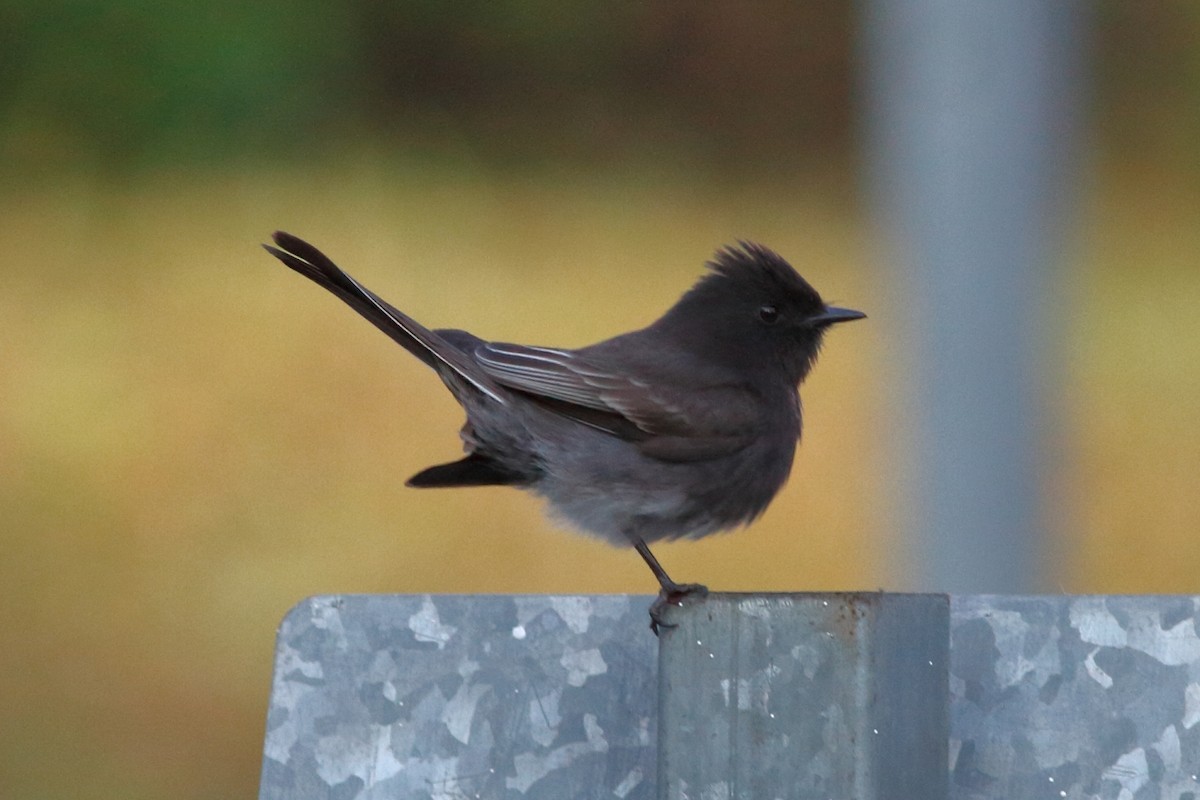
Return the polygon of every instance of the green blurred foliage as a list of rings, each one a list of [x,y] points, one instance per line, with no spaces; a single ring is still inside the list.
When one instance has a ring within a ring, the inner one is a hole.
[[[369,118],[412,134],[416,130],[461,136],[466,146],[501,160],[562,159],[597,165],[634,148],[679,151],[696,161],[718,162],[733,157],[758,162],[781,158],[795,164],[797,152],[813,159],[845,152],[853,110],[850,91],[854,6],[838,2],[793,3],[788,0],[769,0],[750,7],[738,2],[690,3],[663,2],[617,3],[538,0],[502,3],[475,2],[451,6],[427,0],[416,3],[363,2],[357,6],[366,34],[364,67],[370,77]]]
[[[157,165],[195,162],[297,147],[317,140],[355,107],[344,89],[353,79],[352,57],[356,50],[350,18],[343,6],[319,2],[210,0],[202,3],[148,0],[48,0],[4,4],[0,14],[0,145],[11,164],[67,170],[94,165],[117,170]]]
[[[267,0],[259,3],[132,0],[9,1],[0,10],[0,152],[7,164],[51,168],[95,165],[108,171],[275,155],[284,158],[332,152],[368,135],[392,148],[520,166],[545,161],[600,165],[636,151],[693,165],[769,170],[851,156],[854,145],[856,6],[835,0],[684,3],[656,0],[634,3],[534,0],[495,2]],[[1184,0],[1142,5],[1107,0],[1093,11],[1093,118],[1103,144],[1150,155],[1167,151],[1191,168],[1200,168],[1200,5]]]
[[[726,164],[771,169],[849,156],[853,144],[855,7],[845,2],[722,1],[691,4],[661,0],[616,5],[577,0],[350,1],[337,4],[306,0],[184,2],[180,0],[24,0],[0,6],[0,153],[10,165],[50,168],[93,166],[117,170],[248,157],[291,157],[333,151],[367,135],[398,148],[512,164],[546,161],[597,164],[638,151],[695,164]],[[1093,27],[1094,120],[1105,143],[1146,156],[1166,151],[1193,169],[1200,166],[1200,6],[1185,0],[1136,5],[1110,0],[1098,5]]]
[[[1091,61],[1095,111],[1093,117],[1099,138],[1116,159],[1135,166],[1162,162],[1200,174],[1200,3],[1183,0],[1154,3],[1132,3],[1107,0],[1098,5],[1094,26],[1094,49]]]
[[[52,0],[11,4],[0,10],[0,61],[6,79],[0,92],[0,148],[9,161],[60,166],[91,162],[112,168],[336,148],[346,137],[372,133],[395,145],[398,136],[435,151],[468,152],[501,162],[555,159],[600,163],[634,146],[700,151],[701,156],[771,156],[844,147],[852,109],[848,101],[853,6],[834,2],[802,4],[773,0],[749,12],[739,3],[685,4],[658,2],[619,4],[538,0],[507,3],[361,0],[335,4],[273,0],[261,3]]]

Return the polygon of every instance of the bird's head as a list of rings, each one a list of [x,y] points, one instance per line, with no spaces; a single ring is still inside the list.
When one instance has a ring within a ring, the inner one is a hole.
[[[862,312],[826,305],[816,290],[777,253],[759,244],[739,240],[737,246],[723,247],[706,266],[711,272],[702,278],[655,325],[674,337],[683,347],[704,349],[706,357],[761,374],[783,376],[793,385],[802,381],[812,367],[826,330],[833,324],[866,317]]]

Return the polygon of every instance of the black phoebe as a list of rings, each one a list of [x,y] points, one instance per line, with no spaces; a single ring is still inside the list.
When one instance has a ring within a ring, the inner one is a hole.
[[[425,469],[407,480],[410,487],[512,485],[544,496],[556,516],[615,545],[632,545],[651,568],[662,590],[650,614],[656,633],[665,607],[705,588],[673,582],[646,544],[661,539],[695,538],[750,522],[763,512],[788,477],[802,426],[798,386],[812,367],[828,326],[866,316],[858,311],[830,306],[780,255],[749,241],[717,251],[706,275],[651,326],[578,349],[547,348],[485,341],[462,330],[429,330],[360,285],[311,244],[279,231],[265,249],[289,267],[332,292],[426,364],[435,369],[468,417],[461,433],[467,455],[461,460]]]

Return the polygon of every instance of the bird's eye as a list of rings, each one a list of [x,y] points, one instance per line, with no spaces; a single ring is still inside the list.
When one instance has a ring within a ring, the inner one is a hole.
[[[768,304],[759,308],[758,315],[760,320],[767,324],[773,324],[777,322],[779,318],[779,312],[776,306]]]

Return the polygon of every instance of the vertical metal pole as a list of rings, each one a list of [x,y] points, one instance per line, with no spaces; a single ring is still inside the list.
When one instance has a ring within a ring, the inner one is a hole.
[[[879,257],[889,262],[893,319],[872,315],[893,347],[895,414],[888,422],[898,443],[893,464],[899,490],[897,507],[914,557],[894,579],[911,588],[955,592],[1023,592],[1045,586],[1043,482],[1048,456],[1045,398],[1056,365],[1053,320],[1054,270],[1072,161],[1078,91],[1081,5],[1040,0],[869,0],[865,5],[866,118],[869,182],[875,209],[885,235]]]

